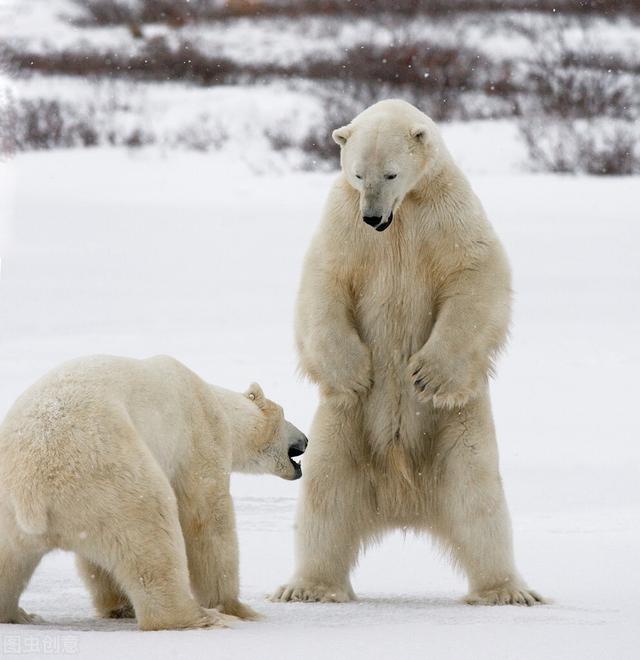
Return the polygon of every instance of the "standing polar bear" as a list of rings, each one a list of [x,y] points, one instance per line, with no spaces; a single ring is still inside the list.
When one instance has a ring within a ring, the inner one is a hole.
[[[256,613],[238,601],[238,553],[233,505],[229,490],[229,472],[271,473],[290,480],[301,476],[300,465],[291,459],[303,453],[308,442],[301,432],[284,419],[282,408],[265,398],[260,387],[254,383],[244,395],[208,385],[183,365],[167,356],[143,360],[100,356],[70,361],[45,376],[19,398],[0,427],[0,623],[32,623],[38,619],[18,607],[19,598],[42,556],[54,547],[76,552],[79,566],[100,616],[116,618],[136,616],[141,629],[198,628],[225,625],[225,614],[252,619]]]
[[[297,306],[296,330],[301,368],[320,388],[321,399],[310,435],[296,525],[297,568],[290,582],[272,596],[275,601],[347,601],[355,598],[349,576],[361,548],[394,527],[431,533],[450,553],[456,565],[467,573],[470,590],[466,602],[482,604],[533,604],[542,600],[520,577],[514,564],[510,520],[501,484],[488,384],[495,357],[505,342],[510,314],[510,269],[505,254],[466,178],[454,163],[431,119],[406,102],[390,100],[373,105],[332,135],[341,148],[342,173],[331,190],[323,219],[306,257]]]

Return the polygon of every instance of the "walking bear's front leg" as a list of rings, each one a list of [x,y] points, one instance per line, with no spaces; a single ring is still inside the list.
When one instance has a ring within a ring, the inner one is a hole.
[[[190,508],[181,505],[181,522],[186,545],[191,583],[194,596],[203,607],[217,609],[223,613],[243,619],[255,620],[259,618],[259,614],[239,601],[239,554],[232,498],[229,493],[222,494],[214,488],[217,492],[201,492],[197,498],[188,498]],[[211,502],[215,502],[215,512],[211,507]]]

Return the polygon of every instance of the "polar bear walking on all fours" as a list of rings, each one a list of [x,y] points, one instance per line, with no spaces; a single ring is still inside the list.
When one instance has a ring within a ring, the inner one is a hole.
[[[141,629],[202,628],[225,625],[230,615],[251,619],[256,613],[239,601],[238,548],[229,482],[231,471],[274,474],[286,479],[298,479],[302,469],[292,458],[305,452],[306,437],[284,418],[282,409],[265,397],[260,387],[254,383],[244,395],[208,384],[175,359],[161,356],[145,360],[98,356],[69,361],[42,378],[17,400],[0,427],[0,623],[32,623],[38,620],[19,607],[19,599],[42,556],[55,547],[73,551],[100,617],[125,618],[136,616]]]
[[[297,305],[296,334],[302,371],[319,386],[321,399],[311,431],[296,525],[296,573],[272,598],[285,601],[348,601],[355,597],[349,577],[361,549],[389,529],[407,528],[430,533],[448,550],[455,564],[468,575],[468,603],[531,605],[542,600],[521,578],[514,564],[510,519],[501,483],[488,383],[495,357],[505,342],[510,316],[510,271],[507,258],[464,174],[455,165],[431,119],[411,105],[396,99],[374,104],[332,135],[341,148],[342,172],[330,192],[324,216],[306,257]]]

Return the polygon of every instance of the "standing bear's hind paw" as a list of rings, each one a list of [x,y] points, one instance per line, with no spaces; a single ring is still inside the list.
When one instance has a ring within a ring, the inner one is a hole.
[[[233,626],[233,623],[237,621],[239,618],[231,614],[224,613],[216,609],[205,609],[206,615],[206,620],[204,621],[204,625],[198,627],[211,628],[209,627],[224,628],[228,628]]]
[[[465,597],[465,603],[473,605],[513,605],[532,606],[546,603],[545,599],[536,592],[524,586],[506,586],[472,592]]]
[[[46,623],[39,615],[27,613],[23,608],[18,608],[14,615],[10,615],[6,618],[0,617],[0,623],[33,625]]]
[[[234,601],[228,602],[221,606],[220,611],[227,615],[240,619],[256,621],[261,619],[263,615],[261,615],[250,607],[236,600]]]
[[[348,602],[356,599],[351,590],[330,585],[302,580],[296,580],[290,584],[282,586],[274,592],[270,598],[271,602],[308,602],[339,603]]]
[[[133,608],[131,604],[125,604],[121,606],[113,608],[107,611],[104,618],[115,619],[131,619],[135,618],[135,613]]]

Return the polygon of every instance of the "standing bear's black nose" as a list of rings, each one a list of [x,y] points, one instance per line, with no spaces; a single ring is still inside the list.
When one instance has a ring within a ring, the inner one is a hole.
[[[363,219],[365,223],[373,227],[375,227],[381,222],[382,218],[381,216],[363,216]]]

